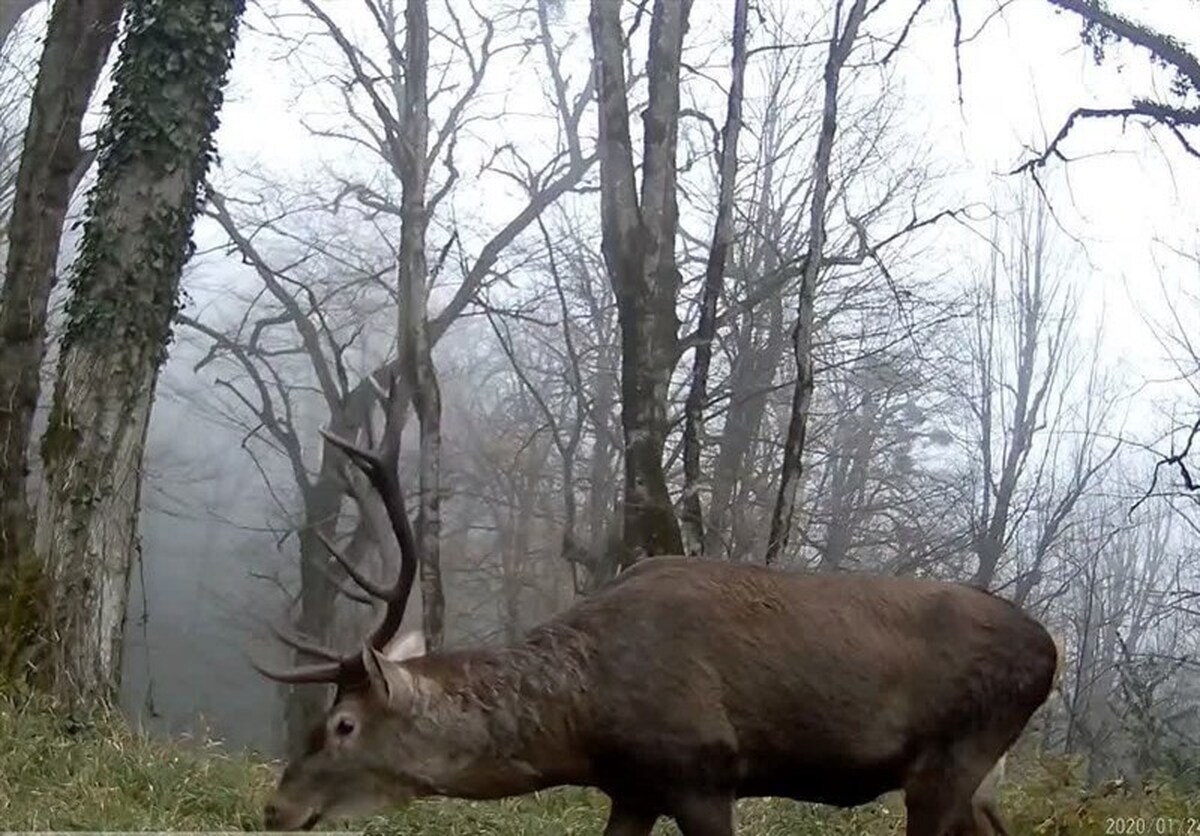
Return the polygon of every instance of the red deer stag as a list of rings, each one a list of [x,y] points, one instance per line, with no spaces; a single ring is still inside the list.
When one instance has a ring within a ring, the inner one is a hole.
[[[336,695],[324,721],[311,732],[306,751],[287,765],[264,815],[270,829],[309,829],[321,820],[364,814],[430,795],[491,800],[566,784],[598,788],[612,800],[605,836],[647,836],[659,817],[672,817],[685,836],[732,836],[735,799],[767,795],[850,808],[893,790],[905,791],[908,836],[957,836],[1000,828],[992,787],[980,785],[1048,696],[1060,654],[1047,630],[1010,603],[973,587],[935,581],[850,574],[801,574],[706,559],[658,557],[640,562],[600,590],[506,647],[440,651],[393,662],[381,652],[401,622],[419,560],[396,473],[398,441],[386,430],[380,447],[365,449],[327,435],[365,474],[382,499],[402,556],[397,582],[385,590],[337,555],[354,581],[383,604],[383,617],[360,653],[337,657],[291,637],[326,662],[265,675],[290,683],[336,683]]]

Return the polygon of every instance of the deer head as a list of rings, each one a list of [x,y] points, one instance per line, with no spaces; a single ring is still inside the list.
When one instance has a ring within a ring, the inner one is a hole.
[[[376,391],[386,405],[387,423],[378,446],[362,447],[323,431],[322,435],[358,468],[381,498],[398,547],[400,566],[394,585],[384,587],[369,578],[323,535],[320,540],[361,591],[342,589],[353,600],[374,605],[383,612],[359,653],[342,655],[278,627],[274,633],[289,646],[322,661],[284,671],[253,664],[263,675],[284,683],[328,683],[336,686],[334,699],[323,720],[309,733],[305,750],[287,765],[264,812],[264,824],[271,829],[309,829],[321,820],[369,813],[432,792],[440,779],[461,769],[470,759],[473,722],[447,724],[437,709],[440,688],[431,678],[415,673],[394,658],[417,649],[406,639],[389,646],[401,624],[417,571],[418,555],[397,474],[400,408],[394,380],[388,392]]]

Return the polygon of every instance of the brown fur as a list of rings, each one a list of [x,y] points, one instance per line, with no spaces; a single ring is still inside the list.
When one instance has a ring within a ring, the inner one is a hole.
[[[1007,756],[1007,752],[996,763],[977,789],[974,798],[976,832],[984,836],[1009,836],[1009,832],[999,812],[998,804],[999,786],[1005,776]],[[1052,639],[1055,646],[1056,660],[1055,670],[1052,679],[1052,688],[1057,688],[1060,684],[1065,656],[1063,641],[1059,635],[1052,633]]]
[[[1003,834],[993,795],[975,791],[1047,696],[1058,660],[1055,644],[1043,628],[1006,601],[964,585],[860,575],[802,575],[710,560],[655,558],[636,565],[603,590],[531,632],[523,642],[510,648],[436,653],[395,663],[367,652],[367,682],[340,691],[327,721],[322,747],[289,766],[268,812],[268,826],[291,828],[425,794],[496,799],[565,784],[597,787],[613,799],[606,836],[646,836],[659,816],[674,817],[685,836],[732,836],[732,803],[740,797],[769,795],[846,806],[862,804],[892,789],[905,790],[909,836],[984,833],[981,816]],[[355,730],[339,738],[333,729],[347,718]]]

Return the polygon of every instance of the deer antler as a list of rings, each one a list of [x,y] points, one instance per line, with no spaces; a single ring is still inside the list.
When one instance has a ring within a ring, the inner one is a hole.
[[[365,476],[382,501],[392,530],[399,546],[400,564],[396,581],[390,586],[383,586],[369,579],[324,535],[318,535],[322,544],[344,569],[349,577],[368,597],[350,595],[353,600],[373,602],[382,606],[384,614],[366,640],[375,650],[382,650],[400,628],[415,579],[418,563],[417,547],[405,505],[398,475],[400,423],[403,415],[403,403],[397,397],[398,387],[393,374],[386,395],[376,383],[377,393],[384,404],[386,419],[381,441],[370,448],[362,447],[324,430],[320,433],[329,444],[342,452]],[[360,680],[365,674],[361,653],[340,655],[290,631],[275,629],[275,635],[292,648],[327,661],[279,670],[263,666],[251,659],[252,666],[266,677],[285,683],[326,683],[345,684]]]

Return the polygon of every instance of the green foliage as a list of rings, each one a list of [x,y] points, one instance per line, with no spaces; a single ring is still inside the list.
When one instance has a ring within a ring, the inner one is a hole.
[[[80,440],[80,432],[62,398],[55,396],[47,426],[41,440],[41,453],[43,461],[49,466],[53,466],[56,462],[69,459],[78,448]]]
[[[83,240],[70,280],[72,292],[63,349],[80,342],[105,347],[116,345],[153,353],[161,363],[171,336],[170,327],[176,309],[178,278],[193,249],[191,235],[194,217],[202,201],[200,185],[216,153],[213,139],[244,0],[130,0],[125,18],[125,34],[107,102],[107,118],[98,135],[98,179],[89,194]]]
[[[0,827],[11,829],[155,829],[188,830],[256,828],[278,766],[246,757],[229,755],[214,743],[191,739],[173,743],[154,741],[129,730],[117,715],[103,711],[84,717],[56,712],[43,697],[0,697]],[[1081,785],[1082,763],[1055,758],[1010,764],[1010,779],[1005,784],[1001,803],[1013,833],[1076,836],[1111,833],[1187,833],[1200,831],[1200,800],[1162,779],[1134,792],[1113,784],[1088,793]],[[393,815],[353,824],[379,836],[477,836],[483,834],[523,836],[594,836],[602,831],[607,806],[598,792],[564,789],[499,802],[421,801]],[[774,800],[747,800],[738,805],[738,832],[744,836],[878,836],[902,832],[903,806],[894,793],[873,804],[847,811]],[[677,836],[679,830],[664,821],[656,829],[655,836]]]

